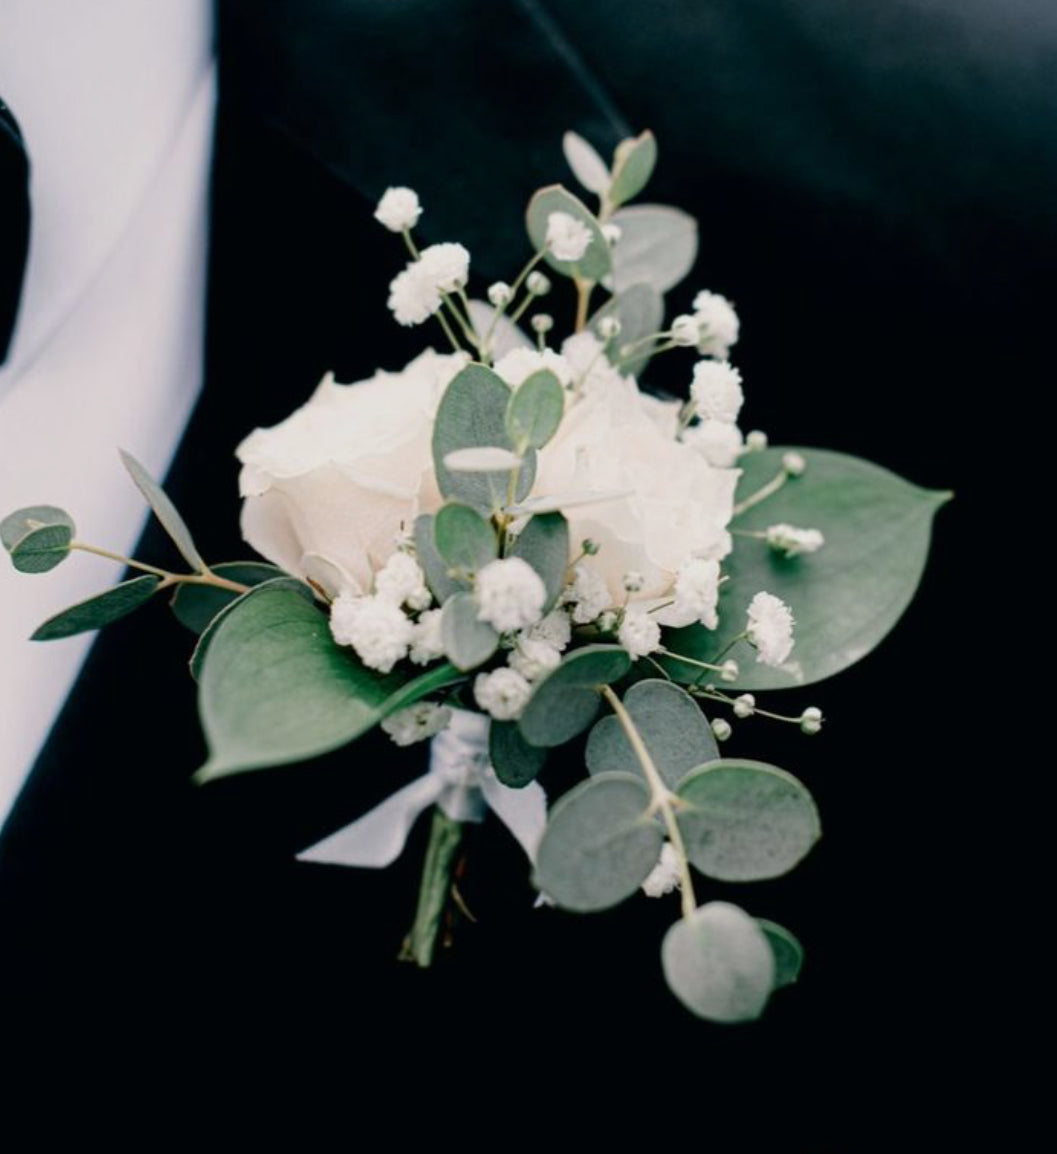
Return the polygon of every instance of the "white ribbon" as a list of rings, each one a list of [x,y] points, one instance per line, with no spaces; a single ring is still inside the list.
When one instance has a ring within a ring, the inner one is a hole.
[[[435,804],[456,821],[480,823],[490,808],[509,829],[533,863],[546,821],[546,796],[537,781],[517,790],[507,787],[498,780],[488,758],[489,719],[478,713],[456,709],[448,726],[431,741],[430,768],[425,775],[401,789],[359,819],[298,854],[297,860],[353,866],[380,868],[390,865],[401,853],[415,820],[428,806]]]

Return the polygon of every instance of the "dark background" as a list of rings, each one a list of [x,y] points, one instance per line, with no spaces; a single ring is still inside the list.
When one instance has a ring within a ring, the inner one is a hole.
[[[469,243],[476,293],[524,261],[523,205],[536,186],[570,178],[560,152],[561,132],[574,127],[607,153],[622,135],[652,127],[661,156],[646,199],[678,204],[701,221],[701,252],[694,274],[668,298],[672,316],[703,286],[730,296],[744,321],[734,358],[746,377],[745,428],[766,428],[774,442],[824,446],[865,456],[922,485],[957,492],[940,514],[920,596],[881,648],[836,680],[785,696],[790,712],[817,703],[828,723],[813,740],[762,723],[739,725],[728,750],[788,766],[810,786],[823,813],[824,839],[792,876],[752,887],[699,886],[795,930],[808,951],[801,983],[776,995],[760,1023],[728,1029],[694,1021],[665,989],[658,950],[676,902],[639,900],[591,918],[533,909],[525,859],[494,821],[470,832],[466,896],[480,922],[459,925],[453,950],[426,974],[392,960],[412,915],[425,823],[396,867],[379,873],[297,864],[292,854],[348,821],[424,769],[424,749],[407,756],[376,737],[320,761],[192,788],[187,779],[204,755],[186,662],[192,637],[159,608],[124,621],[103,635],[0,844],[6,967],[24,992],[8,1023],[30,1070],[40,1047],[84,1053],[102,1033],[150,1065],[187,1042],[192,1083],[226,1077],[250,1055],[277,1068],[335,1050],[331,1071],[360,1089],[375,1077],[429,1083],[469,1106],[487,1083],[505,1088],[515,1117],[536,1102],[555,1109],[596,1084],[609,1106],[653,1082],[702,1111],[752,1098],[754,1127],[779,1118],[793,1149],[858,1149],[882,1122],[908,1124],[914,1106],[940,1127],[947,1107],[933,1071],[955,1078],[990,1018],[977,975],[993,958],[973,927],[995,886],[974,853],[986,718],[973,693],[968,641],[978,641],[994,560],[974,543],[999,513],[994,472],[1010,443],[995,424],[1043,383],[1042,344],[1057,237],[1050,206],[1057,167],[1057,14],[1042,3],[726,0],[703,3],[291,3],[223,4],[206,389],[168,483],[208,559],[241,557],[234,446],[252,426],[274,423],[303,401],[325,368],[347,381],[401,365],[439,332],[399,329],[385,310],[386,283],[403,262],[400,243],[370,218],[384,186],[409,182],[424,200],[423,237]],[[653,383],[685,389],[688,361],[668,358]],[[170,547],[152,526],[138,556],[171,559]],[[555,795],[575,776],[567,765],[544,782]],[[630,1096],[629,1110],[664,1112]]]

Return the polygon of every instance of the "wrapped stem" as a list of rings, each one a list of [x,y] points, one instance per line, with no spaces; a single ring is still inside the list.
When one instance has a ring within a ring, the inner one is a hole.
[[[444,914],[451,892],[457,852],[462,839],[463,823],[448,816],[438,805],[433,808],[430,836],[424,862],[417,907],[413,924],[400,952],[400,960],[410,961],[423,968],[431,965]]]

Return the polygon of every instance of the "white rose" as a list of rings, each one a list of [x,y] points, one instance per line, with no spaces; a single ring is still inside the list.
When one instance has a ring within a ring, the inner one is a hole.
[[[244,539],[260,554],[290,573],[318,580],[330,592],[370,593],[374,576],[394,551],[397,534],[421,513],[434,511],[442,504],[433,469],[431,442],[433,419],[445,387],[466,362],[465,356],[437,354],[430,348],[397,373],[380,371],[368,380],[347,385],[336,384],[328,374],[303,406],[273,428],[254,430],[235,450],[243,466],[239,483],[244,500],[241,523]]]
[[[675,405],[643,396],[632,377],[621,377],[570,406],[554,439],[540,452],[533,496],[630,491],[628,496],[566,508],[572,550],[578,554],[582,540],[589,537],[601,546],[598,553],[579,562],[603,578],[615,606],[625,602],[624,575],[630,571],[643,576],[643,586],[632,599],[646,601],[670,594],[680,565],[690,556],[718,560],[730,553],[731,541],[727,528],[733,509],[734,490],[741,470],[713,467],[701,454],[674,439]]]

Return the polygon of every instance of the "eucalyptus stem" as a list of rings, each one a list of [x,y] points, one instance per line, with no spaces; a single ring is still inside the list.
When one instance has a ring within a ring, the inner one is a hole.
[[[634,721],[615,692],[608,685],[600,687],[602,694],[616,715],[643,770],[650,788],[651,796],[651,807],[660,811],[671,843],[678,859],[682,913],[683,918],[689,918],[696,912],[696,902],[687,854],[671,803],[677,798],[666,786]]]
[[[594,282],[577,277],[575,282],[577,291],[577,304],[575,322],[575,332],[581,332],[586,327],[589,303],[594,287]]]
[[[427,968],[431,965],[444,914],[452,889],[455,858],[462,838],[463,824],[447,815],[439,806],[434,806],[429,840],[424,862],[415,917],[412,926],[399,954],[399,960],[413,962],[421,968]]]
[[[96,555],[119,563],[125,566],[157,576],[162,579],[159,590],[176,584],[208,585],[240,593],[247,592],[251,586],[220,577],[207,568],[200,573],[186,574],[174,573],[83,542],[72,541],[67,548]]]

